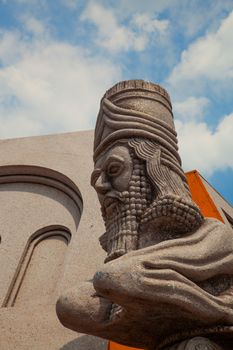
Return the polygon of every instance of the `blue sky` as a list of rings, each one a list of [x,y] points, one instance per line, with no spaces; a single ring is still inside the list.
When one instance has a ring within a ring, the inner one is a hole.
[[[120,80],[133,79],[144,79],[159,83],[166,88],[171,95],[184,170],[197,169],[229,202],[233,203],[233,77],[233,0],[113,0],[0,0],[0,119],[1,125],[0,138],[20,137],[73,131],[94,128],[100,98],[108,87]]]

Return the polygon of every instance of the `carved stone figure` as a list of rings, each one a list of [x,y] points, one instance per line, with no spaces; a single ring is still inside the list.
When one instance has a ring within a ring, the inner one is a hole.
[[[92,281],[76,287],[61,296],[57,304],[58,317],[65,326],[73,330],[106,338],[131,346],[152,349],[182,350],[187,349],[233,349],[233,236],[223,224],[214,219],[205,219],[191,197],[178,153],[177,138],[174,126],[171,102],[167,92],[159,85],[138,80],[119,82],[105,94],[102,100],[95,130],[94,153],[95,167],[90,181],[97,191],[106,228],[106,232],[100,238],[100,243],[107,253],[106,262],[95,275]]]

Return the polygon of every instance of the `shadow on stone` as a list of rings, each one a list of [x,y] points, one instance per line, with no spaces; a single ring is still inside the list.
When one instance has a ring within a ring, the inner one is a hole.
[[[59,350],[106,350],[107,348],[107,341],[100,338],[95,337],[87,335],[85,335],[73,340],[62,346]]]

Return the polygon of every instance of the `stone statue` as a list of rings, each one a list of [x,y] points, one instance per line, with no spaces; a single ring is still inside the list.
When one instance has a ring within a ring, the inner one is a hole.
[[[172,108],[169,96],[163,88],[155,84],[139,80],[119,82],[105,94],[102,100],[95,130],[94,153],[95,167],[90,181],[97,191],[106,228],[106,232],[100,238],[100,243],[107,253],[106,262],[95,275],[92,282],[87,282],[69,291],[61,296],[57,304],[58,317],[65,326],[73,330],[109,339],[126,345],[147,349],[188,350],[233,349],[233,235],[224,225],[215,219],[205,219],[192,199],[181,165],[177,144],[177,137],[174,127]]]

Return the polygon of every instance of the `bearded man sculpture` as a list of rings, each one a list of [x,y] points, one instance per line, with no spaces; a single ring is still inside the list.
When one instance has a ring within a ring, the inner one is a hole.
[[[192,200],[177,150],[177,138],[174,126],[171,102],[168,93],[159,85],[139,80],[119,82],[105,94],[102,100],[95,130],[94,153],[95,168],[90,181],[97,191],[107,231],[100,238],[100,243],[107,253],[106,263],[95,275],[92,282],[87,282],[61,296],[57,304],[57,315],[65,326],[73,330],[113,340],[126,345],[149,349],[233,349],[233,234],[221,223],[214,219],[205,219],[198,208]]]

